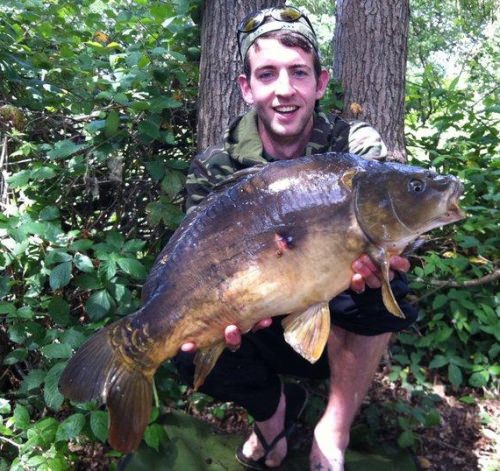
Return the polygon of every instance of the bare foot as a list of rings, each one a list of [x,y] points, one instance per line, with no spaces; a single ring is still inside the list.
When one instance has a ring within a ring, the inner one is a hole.
[[[310,471],[344,471],[344,450],[338,448],[334,446],[334,440],[332,434],[322,428],[317,426],[314,433],[314,438],[310,455]]]
[[[285,397],[282,391],[277,410],[271,418],[266,421],[255,422],[268,444],[272,442],[276,436],[282,432],[284,428],[285,413],[286,407]],[[242,450],[243,454],[248,458],[255,460],[262,458],[265,454],[265,450],[254,431],[250,436],[244,444]],[[268,467],[278,467],[286,456],[287,452],[287,442],[284,436],[272,449],[267,456],[265,463]]]

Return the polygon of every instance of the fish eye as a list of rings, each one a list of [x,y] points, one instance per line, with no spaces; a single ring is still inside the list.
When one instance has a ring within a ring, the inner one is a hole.
[[[411,179],[409,183],[409,190],[416,193],[421,192],[425,189],[425,184],[422,180],[418,179]]]

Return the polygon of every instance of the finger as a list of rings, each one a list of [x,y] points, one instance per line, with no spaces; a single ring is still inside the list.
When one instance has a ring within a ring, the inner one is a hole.
[[[261,329],[269,327],[272,323],[272,318],[266,318],[261,320],[256,324],[255,324],[252,330],[254,332],[255,332]]]
[[[361,259],[356,259],[352,264],[352,268],[354,272],[360,274],[363,278],[367,278],[373,275],[376,271],[377,270],[372,270],[370,266],[364,263]]]
[[[183,344],[182,344],[180,349],[184,352],[192,352],[196,351],[196,344],[193,342],[187,342]]]
[[[381,283],[378,277],[378,273],[373,271],[368,264],[364,263],[364,259],[363,261],[361,256],[360,258],[353,262],[352,267],[353,271],[358,274],[364,279],[365,285],[371,288],[380,288]],[[374,266],[372,263],[370,265]]]
[[[404,272],[408,272],[411,266],[409,260],[406,258],[398,256],[392,256],[389,261],[389,264],[392,269],[397,271]]]
[[[371,258],[366,254],[362,254],[359,258],[358,261],[359,261],[363,264],[372,272],[378,272],[379,268]]]
[[[381,281],[377,275],[370,275],[372,276],[364,277],[365,285],[373,289],[380,288],[382,284]]]
[[[358,294],[361,293],[365,290],[365,282],[363,278],[359,273],[356,273],[352,276],[350,288]]]
[[[229,349],[233,351],[237,350],[240,346],[241,342],[241,334],[239,328],[235,325],[230,325],[225,328],[224,335],[226,344]]]

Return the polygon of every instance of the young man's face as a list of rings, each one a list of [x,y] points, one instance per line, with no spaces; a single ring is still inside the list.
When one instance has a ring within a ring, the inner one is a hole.
[[[243,74],[239,78],[239,84],[245,101],[254,107],[259,117],[259,132],[263,141],[270,139],[276,143],[283,143],[292,142],[296,137],[301,136],[312,129],[313,121],[313,113],[315,101],[323,97],[329,79],[327,71],[323,70],[317,79],[314,73],[313,62],[313,53],[308,53],[297,47],[286,47],[275,38],[257,39],[258,46],[252,45],[248,52],[251,74],[250,81]]]

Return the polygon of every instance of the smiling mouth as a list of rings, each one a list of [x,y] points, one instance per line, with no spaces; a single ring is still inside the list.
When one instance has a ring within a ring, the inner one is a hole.
[[[283,106],[285,105],[282,106],[279,106],[273,107],[274,111],[281,114],[289,114],[294,112],[300,108],[298,106],[290,105]]]

